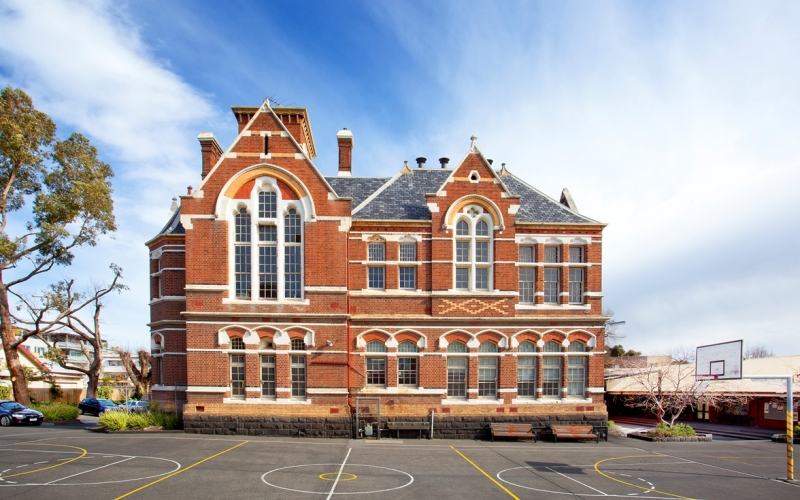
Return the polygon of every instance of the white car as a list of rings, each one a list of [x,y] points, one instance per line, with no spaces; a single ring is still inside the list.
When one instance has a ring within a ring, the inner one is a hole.
[[[125,410],[129,412],[137,412],[144,411],[148,410],[149,405],[149,401],[139,401],[131,400],[120,406],[120,408]]]

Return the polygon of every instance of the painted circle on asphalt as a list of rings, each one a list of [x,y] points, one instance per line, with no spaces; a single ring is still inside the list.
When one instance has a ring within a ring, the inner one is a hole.
[[[326,495],[330,494],[330,482],[335,480],[339,472],[330,473],[331,468],[335,469],[341,466],[340,462],[289,466],[274,469],[263,474],[261,478],[266,485],[283,490],[299,493]],[[334,491],[332,495],[350,495],[383,493],[404,488],[413,483],[414,479],[411,474],[397,469],[372,465],[360,464],[347,464],[342,472],[339,481],[340,486],[344,480],[351,491]],[[308,483],[323,480],[325,485],[323,491],[311,491],[304,489],[292,487],[284,479],[297,479],[297,472],[304,473]],[[386,484],[385,488],[368,489],[360,490],[358,486],[373,487],[377,481]],[[281,477],[283,472],[292,472],[284,477]],[[320,470],[312,470],[316,467]],[[306,473],[303,469],[307,469]]]
[[[589,493],[565,491],[557,491],[533,487],[519,484],[502,477],[503,474],[512,471],[525,470],[523,471],[544,472],[532,467],[514,467],[498,472],[496,477],[501,481],[507,484],[521,488],[534,491],[559,495],[564,495],[586,497],[619,496],[623,496],[604,493],[589,486],[581,484],[586,489],[594,490],[594,493]],[[643,479],[638,479],[646,484],[650,487],[645,491],[639,491],[625,495],[624,496],[629,496],[634,497],[651,493],[654,488],[653,484]],[[542,479],[537,474],[537,478]]]
[[[4,470],[0,470],[0,487],[35,486],[80,486],[114,484],[156,478],[178,471],[182,467],[179,462],[165,458],[144,456],[135,456],[107,453],[87,453],[85,457],[80,459],[86,466],[85,470],[71,472],[65,476],[54,477],[48,477],[47,482],[37,482],[33,481],[38,471],[31,472],[30,479],[22,475],[15,475],[35,467],[48,471],[56,469],[49,468],[51,464],[56,464],[66,459],[54,458],[54,454],[61,455],[75,455],[75,453],[67,452],[24,449],[3,448],[4,453],[12,452],[48,454],[40,457],[45,460],[30,461],[30,463],[22,462]],[[125,474],[119,470],[124,470],[127,464],[142,460],[151,462],[150,468],[158,467],[166,470],[157,474],[104,481],[90,481],[92,476],[106,473],[110,469],[114,469],[114,474],[118,477]],[[101,463],[92,463],[85,458],[103,458],[112,459],[109,464]],[[7,479],[3,477],[3,473],[9,475]],[[66,482],[71,479],[77,482]],[[11,474],[15,474],[12,480]]]

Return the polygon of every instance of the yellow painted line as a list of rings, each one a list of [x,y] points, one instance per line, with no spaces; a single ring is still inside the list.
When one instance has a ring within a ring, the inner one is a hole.
[[[79,447],[67,445],[47,444],[26,444],[26,446],[39,446],[60,447],[64,447],[76,449],[82,451],[81,455],[72,459],[63,462],[58,464],[29,471],[5,476],[2,476],[3,479],[29,474],[59,467],[67,464],[77,460],[85,456],[88,452],[84,449]]]
[[[616,482],[647,491],[650,491],[678,498],[689,500],[694,500],[689,497],[679,495],[644,487],[617,479],[606,474],[599,469],[599,464],[608,461],[630,458],[651,458],[656,455],[641,455],[639,456],[626,456],[604,459],[599,461],[594,464],[594,469],[601,475]]]
[[[449,447],[485,476],[505,492],[511,497],[516,500],[521,500],[509,490],[482,469],[463,454],[456,449],[452,446]]]
[[[339,474],[336,472],[329,473],[324,473],[319,475],[320,480],[333,481],[336,479],[325,477],[326,476],[339,476],[339,481],[348,481],[357,479],[357,475],[350,473],[344,473]],[[351,476],[352,477],[344,478],[340,476]]]
[[[160,482],[175,476],[192,468],[205,462],[213,459],[245,444],[250,441],[244,441],[234,446],[197,462],[183,469],[179,470],[133,490],[116,498],[115,500],[119,500],[127,497],[145,489]]]

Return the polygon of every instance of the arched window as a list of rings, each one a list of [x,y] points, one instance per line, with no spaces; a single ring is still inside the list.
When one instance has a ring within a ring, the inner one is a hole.
[[[532,352],[536,352],[536,348],[534,343],[530,341],[524,341],[519,344],[518,351],[521,352],[525,352],[527,353]]]
[[[447,389],[447,397],[465,399],[467,386],[467,358],[462,356],[456,357],[452,356],[448,356]],[[466,344],[460,341],[454,341],[448,345],[447,350],[449,354],[463,354],[467,353],[467,348]]]
[[[586,352],[586,344],[580,341],[575,341],[571,343],[570,343],[568,347],[568,351],[571,352]]]
[[[372,386],[380,386],[382,387],[386,385],[386,356],[367,356],[366,363],[367,385]],[[374,340],[367,343],[366,347],[366,351],[370,353],[386,353],[386,348],[385,343],[379,340]]]
[[[230,349],[235,350],[244,350],[245,348],[244,343],[242,338],[238,337],[234,337],[230,339]]]
[[[252,300],[287,300],[303,298],[303,214],[296,202],[282,200],[276,180],[264,177],[256,180],[256,184],[248,200],[237,200],[238,207],[233,215],[233,254],[231,258],[233,265],[234,296],[239,299]],[[258,283],[257,288],[252,285]]]
[[[482,212],[474,206],[469,208],[462,218],[456,222],[454,257],[455,265],[455,289],[459,290],[482,291],[489,291],[492,287],[492,231],[488,222],[482,218],[474,219]]]
[[[555,341],[550,341],[546,342],[544,348],[544,352],[561,352],[561,344]]]
[[[251,293],[251,219],[250,215],[245,208],[241,208],[235,217],[234,253],[235,277],[235,289],[236,297],[250,297]]]
[[[478,396],[485,398],[497,398],[497,378],[498,358],[494,356],[489,357],[481,356],[478,361]],[[491,341],[485,341],[480,344],[479,349],[479,353],[498,353],[498,347],[496,343]]]
[[[300,338],[293,338],[295,339],[291,339],[290,350],[301,350],[299,351],[305,350],[305,343],[304,339]]]
[[[414,356],[398,356],[398,385],[403,386],[409,386],[414,387],[418,385],[418,358]],[[399,343],[398,348],[398,353],[417,353],[418,351],[416,343],[406,340]]]

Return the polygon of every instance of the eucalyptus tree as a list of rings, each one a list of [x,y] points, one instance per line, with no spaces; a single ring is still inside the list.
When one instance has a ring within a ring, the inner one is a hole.
[[[0,91],[0,328],[15,399],[22,404],[30,404],[22,366],[16,348],[29,337],[41,333],[35,329],[21,330],[12,317],[12,300],[23,295],[16,288],[54,268],[71,264],[76,248],[86,245],[94,246],[102,235],[116,230],[111,187],[112,168],[98,158],[98,152],[82,134],[74,133],[62,141],[56,137],[56,125],[50,117],[35,108],[31,99],[23,90],[6,87]],[[55,327],[52,320],[40,325],[40,329]],[[68,312],[59,314],[63,320]]]

